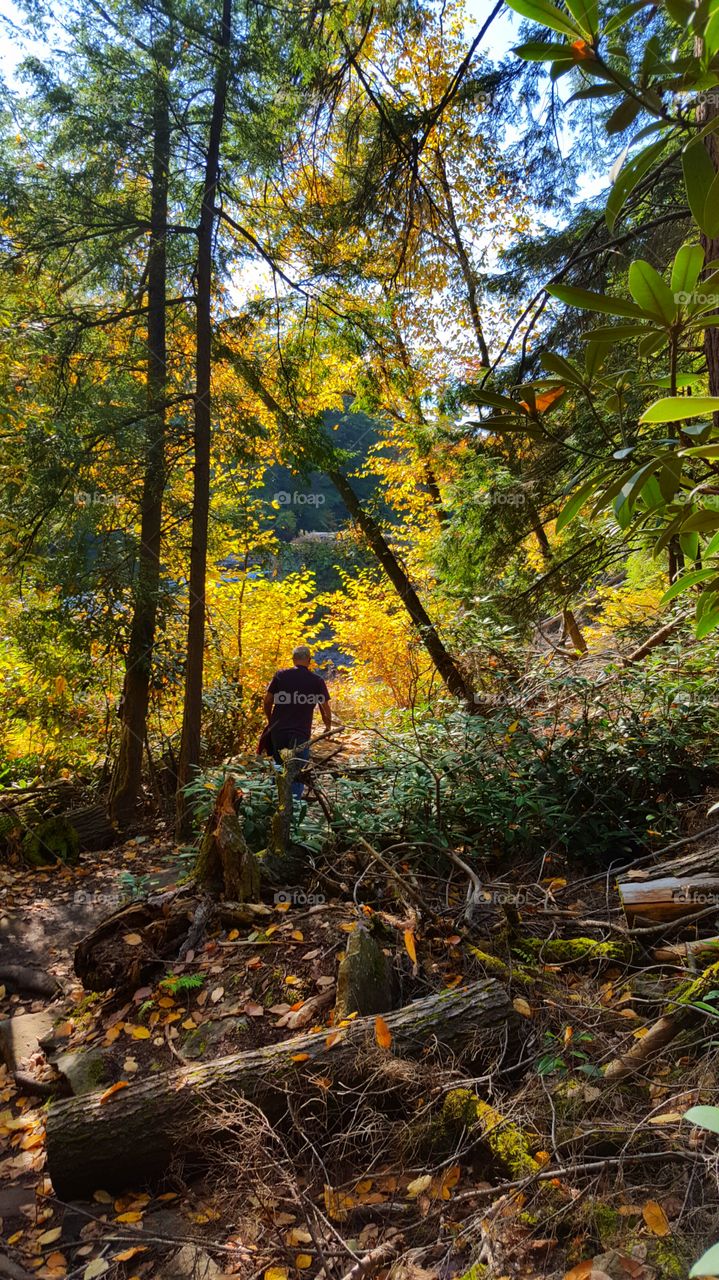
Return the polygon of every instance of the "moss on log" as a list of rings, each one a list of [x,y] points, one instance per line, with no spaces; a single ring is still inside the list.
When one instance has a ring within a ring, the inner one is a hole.
[[[120,1188],[162,1175],[172,1158],[200,1154],[208,1106],[244,1096],[273,1116],[285,1110],[287,1092],[302,1093],[305,1070],[318,1065],[334,1079],[362,1079],[368,1059],[375,1066],[377,1054],[424,1058],[447,1047],[452,1053],[467,1045],[474,1060],[492,1061],[502,1033],[520,1025],[504,987],[488,979],[429,996],[385,1016],[392,1036],[391,1050],[379,1050],[375,1042],[375,1017],[360,1018],[340,1030],[336,1038],[323,1032],[302,1035],[275,1045],[176,1070],[134,1082],[104,1102],[100,1093],[59,1102],[50,1109],[47,1124],[48,1169],[56,1194],[65,1199],[86,1195],[99,1188]]]

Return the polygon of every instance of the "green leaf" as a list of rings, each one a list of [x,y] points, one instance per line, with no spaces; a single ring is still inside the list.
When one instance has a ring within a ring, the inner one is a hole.
[[[662,460],[659,456],[649,461],[632,474],[622,487],[618,494],[614,505],[615,513],[619,516],[622,507],[626,506],[627,511],[631,513],[632,506],[642,490],[647,480],[661,464]]]
[[[643,336],[652,331],[647,324],[619,324],[614,326],[601,326],[582,336],[584,341],[617,342],[631,338]]]
[[[546,43],[539,41],[531,41],[513,48],[512,52],[523,60],[540,62],[545,61],[551,61],[557,58],[566,61],[567,53],[567,45],[558,43]]]
[[[696,417],[719,412],[719,397],[688,397],[684,396],[663,398],[656,402],[647,409],[640,419],[641,423],[661,423],[688,420]]]
[[[699,549],[699,535],[695,532],[680,533],[679,538],[680,546],[682,551],[687,558],[692,561],[696,561]]]
[[[715,1133],[719,1133],[719,1107],[703,1105],[698,1105],[690,1108],[684,1114],[682,1118],[693,1124],[701,1127]]]
[[[685,186],[690,209],[695,220],[706,234],[710,234],[705,224],[705,210],[709,193],[715,180],[715,172],[710,158],[702,142],[693,141],[685,148],[682,159]]]
[[[622,132],[632,124],[641,110],[641,105],[633,98],[625,97],[612,113],[605,124],[605,130],[610,135]]]
[[[662,598],[661,604],[665,605],[669,603],[679,595],[700,582],[716,576],[716,568],[703,568],[699,570],[694,570],[684,574],[671,585]]]
[[[703,614],[697,623],[695,629],[696,638],[700,640],[705,638],[708,634],[719,626],[719,608],[712,608]],[[690,1275],[694,1274],[693,1270]]]
[[[715,238],[719,233],[719,174],[716,174],[707,194],[703,215],[702,227],[708,237]]]
[[[693,513],[682,523],[682,532],[695,531],[705,533],[715,529],[719,528],[719,511],[708,509],[704,509]]]
[[[675,295],[682,293],[692,295],[704,263],[704,249],[698,245],[683,245],[676,253],[672,269],[670,286],[676,301],[683,305],[682,300]],[[686,302],[691,300],[687,297]]]
[[[621,169],[614,183],[606,204],[605,216],[609,229],[613,230],[616,220],[628,197],[667,146],[668,138],[665,137],[645,148],[629,160]]]
[[[487,406],[508,411],[513,410],[520,412],[524,412],[518,402],[507,396],[489,391],[482,388],[471,386],[465,386],[462,391],[462,397],[467,403],[478,406]]]
[[[556,520],[555,528],[557,533],[561,532],[579,513],[590,496],[595,492],[597,481],[593,479],[584,485],[576,492],[572,496],[563,508]]]
[[[556,374],[562,381],[578,386],[584,386],[584,379],[579,370],[566,359],[557,353],[549,352],[541,352],[540,357],[541,364],[549,371]]]
[[[682,470],[682,461],[673,451],[665,455],[661,468],[657,474],[657,480],[665,502],[670,502],[674,497],[680,487]]]
[[[614,298],[601,294],[594,293],[578,287],[558,285],[549,285],[546,292],[567,305],[596,312],[640,319],[649,319],[653,318],[633,303],[627,300]]]
[[[714,458],[719,457],[719,443],[707,445],[693,446],[681,450],[681,456],[709,458]]]
[[[703,553],[705,557],[710,557],[719,553],[719,532],[714,534],[705,547]]]
[[[599,22],[599,9],[598,0],[566,0],[567,7],[574,18],[583,30],[594,37],[597,33]]]
[[[716,1275],[719,1271],[719,1242],[709,1248],[692,1267],[689,1273],[690,1280],[694,1280],[695,1277],[704,1277]]]
[[[545,0],[507,0],[509,8],[539,24],[574,38],[581,38],[584,34],[568,15]]]
[[[617,14],[612,17],[603,29],[602,33],[603,37],[607,37],[617,30],[627,22],[638,12],[644,7],[655,2],[653,0],[633,0],[633,2],[625,5]]]
[[[677,315],[677,306],[670,288],[655,269],[646,261],[639,259],[632,262],[629,269],[629,288],[635,301],[644,310],[649,312],[668,326],[672,324]]]

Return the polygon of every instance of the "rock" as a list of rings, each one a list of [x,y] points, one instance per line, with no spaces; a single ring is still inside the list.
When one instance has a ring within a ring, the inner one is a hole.
[[[76,1096],[96,1091],[106,1084],[111,1082],[107,1056],[102,1049],[92,1048],[88,1050],[77,1052],[68,1051],[60,1055],[55,1061],[54,1065],[70,1086],[72,1093]]]
[[[186,1037],[181,1043],[181,1051],[183,1056],[191,1060],[197,1060],[218,1055],[214,1052],[223,1040],[228,1039],[235,1043],[239,1040],[240,1035],[247,1030],[248,1022],[246,1018],[239,1017],[211,1020],[203,1023],[195,1029],[190,1031]]]
[[[654,1268],[643,1264],[643,1259],[636,1258],[636,1250],[632,1251],[632,1256],[616,1250],[610,1250],[603,1254],[595,1256],[592,1260],[592,1269],[586,1280],[627,1280],[627,1276],[631,1275],[634,1280],[656,1280],[658,1274]]]
[[[0,1022],[0,1058],[12,1073],[17,1071],[21,1063],[41,1048],[40,1042],[52,1032],[54,1021],[52,1013],[47,1010],[41,1010],[33,1013],[20,1014]]]
[[[350,935],[346,953],[339,964],[335,1022],[354,1013],[365,1015],[388,1012],[394,1006],[394,983],[392,969],[379,944],[361,924]]]
[[[184,1245],[180,1250],[167,1259],[156,1274],[156,1280],[214,1280],[224,1274],[221,1269],[204,1249],[193,1245]]]

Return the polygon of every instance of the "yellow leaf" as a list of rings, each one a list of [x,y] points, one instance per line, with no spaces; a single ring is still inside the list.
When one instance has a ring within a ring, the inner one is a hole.
[[[311,1255],[307,1254],[298,1254],[295,1258],[295,1266],[301,1270],[309,1268],[312,1264],[313,1260]]]
[[[123,936],[123,940],[127,946],[133,946],[141,945],[142,941],[141,935],[137,933],[131,933]]]
[[[133,1246],[113,1256],[113,1262],[123,1262],[128,1260],[140,1253],[147,1251],[147,1246]]]
[[[407,1194],[409,1198],[415,1198],[430,1188],[432,1183],[432,1176],[428,1173],[415,1179],[407,1185]]]
[[[353,1197],[345,1193],[335,1191],[331,1186],[325,1183],[323,1194],[325,1207],[329,1216],[336,1221],[343,1221],[347,1216],[347,1211],[351,1208],[353,1208],[355,1203]]]
[[[443,1187],[450,1189],[457,1185],[460,1179],[461,1173],[461,1166],[458,1164],[449,1167],[444,1173],[442,1177],[442,1181]]]
[[[104,1259],[98,1258],[92,1261],[85,1269],[83,1273],[83,1280],[94,1280],[106,1274],[109,1269],[109,1265]]]
[[[38,1243],[41,1245],[51,1244],[60,1238],[62,1231],[61,1226],[47,1231],[38,1237]]]
[[[404,943],[408,954],[413,963],[416,964],[417,962],[416,946],[414,932],[411,930],[404,930]]]
[[[310,1054],[306,1053],[299,1053],[292,1055],[292,1061],[297,1062],[303,1062],[309,1060]]]
[[[239,936],[239,930],[233,928],[228,935],[228,941],[235,941]]]
[[[661,1206],[655,1201],[650,1200],[646,1202],[642,1210],[642,1215],[647,1226],[652,1233],[657,1236],[662,1237],[670,1234],[671,1228],[666,1214]]]
[[[338,926],[341,930],[347,933],[351,933],[355,931],[356,927],[357,927],[356,922],[351,923],[342,923]]]
[[[116,1217],[115,1221],[119,1223],[135,1223],[141,1221],[144,1215],[140,1211],[132,1210],[121,1214]]]
[[[532,1010],[528,1002],[522,997],[515,997],[512,1002],[515,1010],[523,1016],[530,1018],[533,1016]]]
[[[380,1014],[375,1019],[375,1038],[378,1046],[384,1049],[390,1049],[392,1042],[392,1034],[387,1024]]]
[[[137,1040],[147,1039],[151,1038],[151,1030],[147,1027],[137,1025],[131,1027],[130,1032],[131,1037]]]
[[[564,1280],[586,1280],[591,1274],[594,1268],[594,1264],[593,1259],[588,1259],[578,1264],[565,1273]]]
[[[649,1117],[649,1123],[657,1125],[661,1124],[676,1123],[680,1122],[683,1118],[682,1113],[675,1111],[664,1113]]]
[[[99,1100],[99,1105],[103,1105],[110,1098],[119,1091],[130,1086],[127,1081],[118,1081],[107,1089],[101,1096]],[[100,1193],[96,1193],[94,1198],[99,1198]],[[108,1201],[101,1201],[106,1203],[110,1201],[108,1197]]]
[[[289,1272],[287,1268],[275,1266],[267,1269],[264,1273],[264,1280],[288,1280]]]
[[[55,693],[60,696],[67,690],[67,681],[64,676],[60,675],[55,678]]]
[[[549,1153],[543,1150],[535,1153],[535,1159],[537,1163],[543,1166],[549,1163],[551,1158]]]
[[[325,1043],[327,1048],[331,1048],[335,1044],[342,1039],[342,1034],[340,1030],[329,1032],[326,1038]]]
[[[304,936],[301,930],[294,930],[291,934],[292,939],[298,942],[304,942]],[[305,1255],[299,1255],[302,1256],[307,1256]]]

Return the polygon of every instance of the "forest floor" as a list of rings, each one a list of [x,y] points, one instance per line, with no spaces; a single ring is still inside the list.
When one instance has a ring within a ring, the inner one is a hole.
[[[663,928],[631,947],[613,876],[586,874],[557,854],[541,872],[517,862],[475,915],[467,915],[464,883],[414,882],[414,896],[393,898],[393,884],[351,852],[331,867],[347,890],[333,895],[312,875],[303,892],[270,892],[247,927],[212,926],[199,947],[124,992],[87,993],[73,974],[74,947],[86,933],[132,895],[170,888],[187,874],[188,856],[159,828],[100,853],[83,855],[77,867],[35,871],[9,864],[0,868],[2,964],[39,968],[59,983],[54,999],[1,988],[7,1017],[28,1028],[13,1065],[0,1068],[0,1276],[183,1280],[242,1275],[245,1280],[392,1275],[393,1280],[443,1279],[471,1272],[471,1279],[681,1280],[711,1232],[718,1204],[712,1139],[681,1120],[687,1107],[715,1096],[719,1060],[706,1017],[617,1083],[605,1079],[604,1068],[640,1042],[667,1006],[684,966],[652,959]],[[326,1033],[326,1063],[299,1053],[284,1112],[272,1129],[256,1109],[250,1122],[228,1103],[224,1145],[208,1152],[204,1167],[171,1167],[161,1182],[146,1183],[139,1152],[137,1183],[117,1193],[99,1185],[88,1200],[61,1202],[47,1175],[45,1145],[46,1093],[102,1091],[108,1108],[119,1090],[178,1068],[273,1044],[313,1030]],[[360,1082],[335,1078],[331,1049],[347,1023],[334,1015],[338,963],[354,931],[376,923],[405,1004],[492,975],[507,985],[514,1021],[489,1066],[476,1041],[455,1055],[415,1062],[394,1058],[386,1022],[378,1016]],[[578,948],[548,962],[550,941],[586,937],[618,943],[619,951]],[[499,940],[508,902],[520,918],[514,944]],[[686,813],[686,832],[702,827],[696,807]],[[691,846],[715,851],[710,832]],[[483,1100],[469,1113],[464,1103],[476,1096]],[[352,891],[362,869],[363,895]]]

